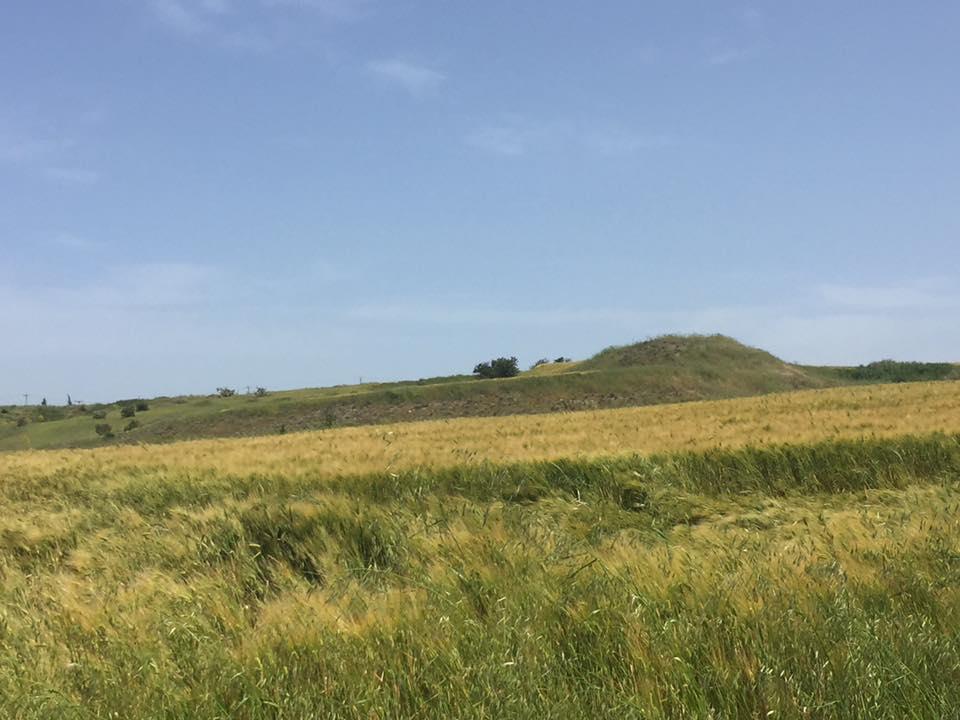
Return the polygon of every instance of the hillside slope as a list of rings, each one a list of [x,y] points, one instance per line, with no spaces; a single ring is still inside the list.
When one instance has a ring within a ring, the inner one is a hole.
[[[261,435],[332,427],[461,417],[494,416],[637,406],[735,397],[872,382],[960,377],[950,364],[877,364],[860,368],[813,368],[789,364],[764,351],[748,347],[726,336],[665,336],[627,346],[608,348],[586,361],[549,364],[510,379],[480,380],[466,375],[405,382],[274,392],[264,396],[158,398],[148,402],[149,409],[130,418],[121,416],[121,409],[130,402],[84,408],[3,408],[0,412],[0,450],[92,446],[109,442],[162,442],[193,438]],[[114,437],[104,440],[95,431],[96,424],[108,424]]]

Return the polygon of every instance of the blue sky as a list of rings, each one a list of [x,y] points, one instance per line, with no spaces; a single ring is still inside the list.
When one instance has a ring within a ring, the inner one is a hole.
[[[0,403],[15,402],[26,392],[55,401],[211,391],[221,385],[285,388],[468,371],[481,359],[508,353],[527,365],[540,356],[587,356],[600,348],[665,332],[723,332],[801,363],[857,363],[882,358],[960,360],[960,97],[955,84],[960,61],[960,5],[954,2],[634,2],[395,0],[40,0],[4,6],[0,28]]]

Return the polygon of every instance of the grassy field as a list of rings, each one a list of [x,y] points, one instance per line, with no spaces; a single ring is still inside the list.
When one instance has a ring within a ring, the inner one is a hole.
[[[937,382],[848,388],[648,408],[340,429],[263,438],[0,454],[0,718],[517,718],[540,717],[683,718],[954,718],[960,696],[960,383]]]
[[[227,474],[338,475],[522,461],[741,447],[791,442],[796,443],[865,436],[890,437],[911,433],[960,432],[960,381],[848,387],[777,394],[753,398],[683,403],[635,408],[493,418],[471,418],[346,428],[250,438],[202,440],[158,445],[121,445],[93,449],[0,454],[0,466],[25,470],[36,466],[65,473],[101,466],[142,471],[152,469]]]
[[[515,378],[483,381],[464,375],[415,381],[274,392],[264,396],[157,398],[149,401],[149,410],[127,419],[120,415],[124,402],[86,407],[0,408],[0,450],[98,446],[107,443],[167,442],[191,438],[253,436],[335,427],[460,417],[491,416],[642,406],[662,403],[751,396],[800,389],[910,380],[960,379],[958,368],[950,364],[882,363],[862,368],[815,368],[788,364],[765,352],[721,336],[667,337],[607,350],[586,361],[542,365]],[[110,424],[114,437],[106,441],[94,431],[98,423]],[[106,415],[101,420],[92,416],[98,410]],[[133,419],[137,427],[125,429]]]

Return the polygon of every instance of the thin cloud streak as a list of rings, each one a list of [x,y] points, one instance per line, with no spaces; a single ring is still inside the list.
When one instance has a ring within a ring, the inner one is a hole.
[[[73,147],[75,143],[71,140],[51,138],[34,138],[0,134],[0,162],[13,163],[27,163],[53,155]]]
[[[735,48],[728,48],[715,53],[708,58],[707,63],[712,66],[719,67],[728,65],[748,59],[752,54],[750,50]]]
[[[283,8],[313,11],[335,20],[344,21],[354,21],[368,17],[373,11],[373,0],[263,0],[262,5],[268,8]]]
[[[593,155],[608,157],[624,157],[643,152],[667,148],[677,144],[679,140],[670,134],[638,132],[598,125],[581,124],[537,123],[514,117],[501,123],[481,126],[469,132],[465,137],[466,144],[477,149],[501,156],[515,157],[535,151],[554,151],[575,149]]]
[[[149,7],[155,19],[170,31],[184,38],[211,44],[222,48],[263,52],[274,48],[279,40],[270,31],[278,29],[269,21],[282,13],[309,12],[339,22],[358,20],[370,14],[370,2],[366,0],[261,0],[255,4],[248,1],[239,5],[232,0],[149,0]]]
[[[51,180],[65,184],[76,185],[91,185],[96,183],[100,180],[101,176],[98,172],[81,168],[67,167],[50,167],[43,170],[44,176]]]
[[[505,126],[493,126],[480,128],[468,134],[466,140],[467,144],[479,149],[505,156],[517,156],[525,154],[529,148],[531,141],[530,134],[518,128]]]
[[[367,64],[367,69],[376,75],[400,87],[412,95],[421,96],[438,89],[447,78],[445,74],[428,67],[399,59],[372,61]]]
[[[960,296],[954,292],[945,292],[931,283],[926,286],[921,285],[909,286],[871,286],[825,285],[818,288],[818,294],[828,304],[855,310],[884,311],[919,309],[932,309],[943,310],[960,308]]]
[[[99,172],[71,164],[71,151],[77,144],[74,140],[65,138],[19,136],[7,134],[0,134],[0,164],[5,164],[25,172],[38,175],[49,181],[66,185],[91,185],[97,183],[101,177]]]
[[[151,5],[155,17],[162,23],[175,32],[189,36],[196,36],[208,30],[208,26],[203,20],[200,13],[190,10],[182,3],[177,0],[152,0]],[[204,5],[199,5],[201,12]]]
[[[60,233],[53,238],[52,243],[60,247],[71,250],[82,251],[92,251],[102,249],[102,244],[72,233]]]
[[[666,148],[676,144],[676,139],[669,135],[663,134],[648,134],[614,131],[599,131],[586,134],[582,139],[585,146],[598,154],[608,156],[621,156],[634,154],[639,152]]]

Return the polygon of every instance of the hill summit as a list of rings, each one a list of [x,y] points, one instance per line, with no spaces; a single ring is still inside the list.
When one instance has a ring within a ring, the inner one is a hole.
[[[665,335],[628,345],[608,347],[591,358],[578,364],[578,370],[603,369],[664,364],[688,367],[698,366],[715,367],[733,363],[758,368],[782,369],[790,366],[769,352],[747,346],[730,337],[714,333],[714,335]]]

